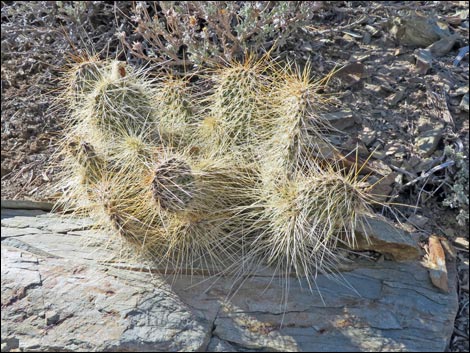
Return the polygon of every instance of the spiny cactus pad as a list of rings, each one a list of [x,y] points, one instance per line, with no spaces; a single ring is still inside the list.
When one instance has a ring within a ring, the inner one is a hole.
[[[182,210],[186,208],[193,197],[194,189],[194,177],[188,164],[184,161],[173,158],[163,162],[155,168],[155,176],[152,183],[153,195],[163,209],[173,211]]]
[[[378,201],[368,193],[366,178],[360,176],[361,167],[345,170],[337,157],[339,153],[328,140],[328,133],[333,130],[320,113],[324,100],[317,92],[323,81],[312,81],[311,67],[300,70],[289,64],[283,66],[265,59],[257,61],[249,59],[242,63],[232,63],[215,70],[204,80],[212,85],[211,93],[201,99],[189,79],[162,75],[156,80],[150,80],[144,72],[133,69],[123,62],[94,60],[80,64],[68,73],[66,94],[80,97],[70,100],[70,125],[61,147],[80,169],[65,165],[62,188],[70,199],[66,202],[84,204],[86,211],[134,247],[135,251],[169,267],[178,268],[177,272],[191,272],[197,267],[209,267],[227,273],[247,273],[266,263],[280,271],[292,271],[299,277],[308,277],[310,282],[318,272],[332,273],[342,257],[335,251],[338,244],[355,245],[355,229]],[[78,186],[77,180],[87,180]]]

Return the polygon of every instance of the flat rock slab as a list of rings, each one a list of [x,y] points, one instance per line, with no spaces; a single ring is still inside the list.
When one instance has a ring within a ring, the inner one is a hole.
[[[50,211],[53,209],[54,205],[53,203],[47,202],[42,202],[26,200],[10,200],[2,199],[1,202],[1,208],[16,209],[21,209],[30,210],[34,209],[37,210]]]
[[[432,285],[427,270],[416,261],[404,262],[385,261],[378,263],[369,262],[343,274],[341,281],[319,275],[316,281],[319,291],[310,292],[306,282],[290,278],[287,296],[285,284],[277,278],[259,275],[247,280],[234,295],[228,296],[234,282],[232,278],[205,281],[199,276],[168,278],[153,271],[124,269],[102,264],[102,260],[113,257],[113,252],[106,246],[109,236],[91,229],[89,220],[68,220],[54,216],[21,214],[19,222],[11,210],[2,214],[2,231],[10,235],[2,237],[1,279],[2,283],[2,351],[17,348],[27,351],[285,351],[445,351],[453,329],[453,322],[458,308],[454,268],[449,268],[450,293],[443,293]],[[54,219],[60,226],[61,232],[54,232]]]
[[[417,237],[400,229],[381,219],[369,217],[366,220],[365,224],[361,226],[356,230],[357,240],[355,247],[356,250],[372,250],[389,256],[397,261],[403,261],[418,260],[421,255]]]

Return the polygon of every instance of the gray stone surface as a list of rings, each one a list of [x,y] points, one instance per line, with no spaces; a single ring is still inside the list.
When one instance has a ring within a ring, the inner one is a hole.
[[[435,150],[442,137],[443,131],[442,127],[437,127],[437,128],[426,131],[416,138],[415,144],[418,151],[423,157],[429,157]]]
[[[329,113],[323,113],[322,118],[326,119],[331,125],[340,130],[344,130],[354,125],[355,122],[353,116],[353,112],[349,110],[345,110],[347,111],[340,111]]]
[[[463,97],[459,106],[462,110],[469,112],[469,93],[467,92]]]
[[[427,49],[417,49],[414,54],[414,55],[416,59],[416,65],[419,74],[424,75],[432,68],[433,58],[433,56],[431,50]]]
[[[3,227],[16,228],[28,228],[33,223],[35,228],[45,231],[60,233],[65,233],[89,228],[93,225],[93,221],[90,219],[72,219],[65,217],[54,216],[45,212],[36,210],[21,210],[5,209],[8,211],[4,212],[2,208],[1,224]],[[15,211],[18,211],[19,215],[15,215]]]
[[[442,38],[440,40],[435,42],[427,48],[431,51],[431,52],[434,57],[440,57],[450,52],[454,46],[457,40],[460,40],[461,38],[460,34],[456,33],[453,34]]]
[[[42,210],[34,210],[20,209],[16,209],[2,208],[1,210],[1,214],[2,226],[3,224],[3,220],[9,218],[17,218],[22,216],[27,217],[34,217],[38,215],[44,215],[48,213]]]
[[[1,278],[2,282],[2,351],[17,347],[26,351],[226,351],[444,351],[453,329],[453,322],[457,309],[457,299],[454,267],[449,267],[450,294],[443,293],[432,285],[427,270],[416,261],[398,263],[391,261],[360,263],[337,279],[317,276],[318,291],[309,292],[306,281],[289,278],[289,292],[279,279],[268,276],[253,276],[234,295],[229,295],[234,285],[234,279],[223,277],[215,281],[196,276],[190,277],[166,278],[151,267],[128,264],[127,269],[102,262],[113,257],[113,252],[104,244],[109,241],[106,235],[90,229],[90,221],[68,220],[49,215],[29,216],[21,211],[18,221],[11,210],[2,211],[2,229],[10,235],[2,238]],[[61,233],[53,232],[55,222],[60,225]]]
[[[33,234],[42,233],[41,229],[25,227],[27,228],[17,228],[3,227],[2,225],[1,230],[1,238],[15,237],[24,235],[29,234]]]
[[[49,202],[42,202],[26,200],[10,200],[2,199],[1,202],[1,208],[18,209],[22,209],[29,210],[34,209],[38,210],[51,211],[53,208],[54,204]]]
[[[418,240],[416,236],[406,232],[396,227],[384,220],[370,217],[366,219],[365,225],[356,230],[357,238],[357,243],[354,249],[361,250],[372,250],[392,257],[395,261],[404,261],[417,260],[420,256],[420,251],[418,245]],[[367,242],[366,234],[369,239]]]

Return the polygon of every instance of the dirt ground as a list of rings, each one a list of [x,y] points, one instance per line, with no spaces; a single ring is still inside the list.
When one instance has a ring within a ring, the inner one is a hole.
[[[336,67],[342,67],[326,92],[335,96],[331,107],[333,124],[345,133],[336,143],[347,153],[358,145],[361,156],[372,154],[371,163],[383,169],[387,176],[378,186],[398,202],[419,207],[401,209],[403,222],[410,232],[419,234],[424,241],[433,233],[447,238],[455,246],[459,276],[460,307],[449,351],[461,352],[469,350],[469,287],[468,222],[460,226],[456,220],[460,207],[452,208],[444,206],[443,201],[453,195],[452,187],[465,181],[459,169],[466,169],[468,182],[469,131],[468,104],[469,56],[465,54],[458,64],[454,63],[460,49],[468,45],[469,22],[467,1],[428,2],[370,2],[358,1],[353,5],[329,6],[315,15],[310,26],[306,26],[284,49],[284,56],[303,62],[309,59],[318,78]],[[1,199],[54,200],[56,196],[52,190],[56,170],[50,166],[50,158],[61,135],[65,111],[51,108],[51,102],[58,92],[58,78],[71,50],[71,44],[80,42],[71,31],[64,37],[60,16],[10,15],[11,2],[2,2],[2,48],[1,179]],[[419,24],[396,21],[417,14],[437,21],[441,30],[451,34],[431,50],[433,60],[427,61],[423,46],[409,45],[406,35],[408,29],[418,31]],[[91,28],[88,40],[99,47],[116,45],[114,19],[95,14],[94,33]],[[465,156],[460,163],[448,147],[460,152]],[[466,188],[467,208],[462,212],[468,216],[468,188]]]

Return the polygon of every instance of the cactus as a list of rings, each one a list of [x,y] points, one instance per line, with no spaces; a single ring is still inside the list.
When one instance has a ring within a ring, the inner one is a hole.
[[[322,118],[320,111],[325,105],[325,99],[317,93],[324,80],[312,81],[310,65],[308,65],[302,70],[292,65],[288,65],[284,67],[276,67],[270,93],[271,109],[269,124],[267,142],[263,149],[270,151],[262,156],[262,164],[268,169],[266,173],[275,174],[280,173],[292,175],[299,171],[315,173],[318,169],[318,160],[324,158],[324,154],[331,155],[335,149],[326,136],[334,130],[327,120]]]
[[[162,233],[161,229],[163,222],[163,216],[158,208],[150,207],[151,203],[151,195],[148,191],[148,184],[144,181],[149,179],[144,177],[139,178],[135,175],[131,173],[110,173],[92,188],[92,194],[91,201],[92,213],[98,218],[100,223],[104,228],[114,230],[116,233],[136,250],[138,254],[150,257],[160,248],[162,243],[161,238]]]
[[[158,128],[157,124],[154,104],[152,98],[152,93],[153,88],[151,82],[146,81],[140,72],[133,72],[120,62],[112,62],[110,74],[101,78],[96,84],[93,92],[88,96],[87,109],[80,113],[85,121],[89,121],[90,125],[100,130],[108,138],[114,138],[119,139],[122,135],[139,136],[149,136],[152,142],[158,141]],[[146,130],[151,130],[155,134],[148,134]]]
[[[284,273],[292,271],[298,277],[307,277],[309,284],[318,272],[333,273],[343,259],[335,250],[342,243],[354,248],[356,240],[355,230],[378,202],[361,174],[363,167],[356,164],[346,169],[326,136],[335,130],[320,116],[327,100],[317,93],[326,80],[312,81],[310,65],[301,70],[290,64],[283,66],[275,64],[266,57],[256,62],[249,54],[243,63],[231,63],[212,71],[212,94],[201,100],[196,98],[189,79],[164,76],[151,81],[144,72],[132,69],[122,62],[89,60],[69,72],[67,94],[80,97],[70,100],[71,119],[61,148],[65,157],[66,196],[75,201],[84,197],[83,208],[99,219],[103,227],[112,230],[139,255],[143,255],[177,273],[195,273],[199,269],[209,269],[211,273],[247,274],[266,264]]]
[[[268,178],[261,173],[261,177],[269,180],[258,184],[259,189],[255,193],[259,195],[257,203],[246,208],[243,217],[252,223],[251,232],[245,232],[243,241],[247,246],[244,251],[245,274],[255,272],[266,263],[281,273],[292,273],[299,278],[305,278],[311,286],[317,273],[336,274],[343,259],[341,254],[336,251],[337,246],[354,248],[357,240],[355,230],[366,222],[366,217],[373,214],[372,206],[377,205],[389,207],[375,195],[370,194],[370,185],[365,182],[366,176],[360,176],[361,167],[346,169],[342,168],[341,162],[325,163],[313,173],[280,174],[275,178]]]
[[[193,158],[187,153],[174,154],[170,152],[154,169],[151,190],[155,202],[165,215],[166,223],[163,229],[165,242],[167,249],[166,253],[157,255],[162,262],[174,264],[173,268],[180,269],[186,268],[192,275],[195,268],[203,267],[214,271],[218,271],[237,261],[236,255],[241,246],[241,238],[232,237],[239,225],[237,214],[240,206],[247,204],[248,194],[252,180],[249,176],[249,170],[235,166],[229,160],[217,159]]]
[[[326,100],[316,93],[323,81],[312,82],[309,65],[303,71],[291,66],[281,68],[274,66],[269,99],[271,103],[271,121],[266,122],[268,134],[261,146],[262,154],[257,161],[259,173],[259,189],[254,193],[260,196],[255,205],[249,206],[243,215],[248,220],[244,223],[252,222],[251,231],[244,234],[245,242],[249,246],[244,250],[246,262],[255,266],[245,266],[246,271],[255,271],[262,263],[271,265],[282,272],[293,271],[297,277],[306,277],[309,281],[316,272],[334,273],[341,258],[335,250],[339,243],[344,243],[351,247],[355,245],[355,229],[371,212],[371,206],[379,202],[366,191],[368,186],[359,174],[362,168],[356,164],[353,169],[345,169],[341,161],[336,160],[338,153],[328,140],[327,134],[335,131],[319,114]]]
[[[212,76],[215,86],[212,94],[200,104],[209,106],[199,128],[201,143],[209,155],[223,156],[229,154],[233,154],[240,158],[249,160],[256,150],[253,145],[262,136],[263,122],[267,117],[266,97],[267,83],[267,77],[264,73],[266,58],[256,62],[252,57],[248,56],[244,63],[235,62],[215,70]]]
[[[152,83],[144,79],[144,73],[127,68],[124,63],[116,61],[100,61],[93,59],[79,64],[67,71],[64,80],[68,84],[59,102],[66,101],[71,114],[63,141],[56,159],[64,160],[61,178],[64,182],[61,187],[67,189],[66,195],[69,199],[67,209],[78,203],[85,205],[81,212],[88,208],[91,213],[96,199],[95,191],[99,184],[111,180],[117,180],[116,175],[132,172],[140,175],[144,172],[146,164],[153,160],[159,141],[158,127],[151,98],[152,94]],[[88,198],[86,202],[78,201],[82,198]]]
[[[162,162],[155,169],[155,175],[152,182],[152,188],[154,197],[158,202],[160,207],[166,210],[171,211],[183,210],[187,208],[193,197],[194,191],[194,177],[189,166],[185,161],[172,158]]]
[[[165,141],[166,145],[178,147],[179,146],[183,147],[188,145],[194,134],[193,130],[195,124],[193,111],[194,107],[194,100],[192,97],[191,87],[188,79],[177,77],[170,75],[164,75],[158,82],[158,87],[156,90],[156,95],[154,99],[156,104],[156,110],[158,117],[160,131]]]
[[[88,95],[93,91],[96,85],[96,82],[100,81],[107,73],[109,69],[104,61],[99,60],[97,56],[86,55],[84,58],[76,58],[77,62],[70,65],[64,74],[64,81],[62,85],[65,87],[64,97],[68,100],[67,104],[75,106],[83,103]]]

